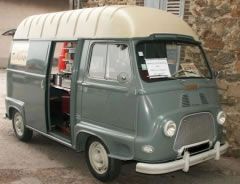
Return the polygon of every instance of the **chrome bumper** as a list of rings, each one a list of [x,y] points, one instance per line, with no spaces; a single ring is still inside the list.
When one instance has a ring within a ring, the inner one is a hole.
[[[225,145],[220,146],[220,142],[216,142],[214,149],[208,151],[192,156],[190,156],[189,152],[185,152],[183,157],[182,159],[170,162],[157,164],[139,163],[137,163],[136,167],[136,171],[141,173],[150,174],[162,174],[171,172],[179,170],[183,170],[184,172],[188,172],[190,166],[192,166],[203,162],[212,159],[218,160],[220,159],[220,155],[225,153],[226,152],[228,147],[229,147],[228,143],[223,144]]]

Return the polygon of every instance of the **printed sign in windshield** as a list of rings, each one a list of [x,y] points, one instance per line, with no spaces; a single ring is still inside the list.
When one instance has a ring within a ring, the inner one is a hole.
[[[170,77],[171,76],[167,60],[167,58],[155,58],[151,59],[145,59],[146,64],[149,75],[149,78],[167,77]]]

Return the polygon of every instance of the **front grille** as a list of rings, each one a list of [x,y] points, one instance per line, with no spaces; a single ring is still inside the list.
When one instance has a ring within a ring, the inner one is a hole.
[[[180,103],[181,107],[189,107],[195,105],[205,105],[209,104],[208,100],[205,94],[203,93],[199,93],[199,101],[196,103],[192,102],[195,100],[193,98],[198,98],[198,97],[194,95],[194,96],[192,99],[188,94],[184,94],[181,96],[181,100]]]
[[[179,150],[183,147],[189,145],[209,140],[209,141],[213,141],[215,136],[214,129],[214,120],[212,114],[207,112],[204,112],[200,113],[189,115],[185,117],[181,120],[175,140],[174,145],[174,150],[178,151]]]

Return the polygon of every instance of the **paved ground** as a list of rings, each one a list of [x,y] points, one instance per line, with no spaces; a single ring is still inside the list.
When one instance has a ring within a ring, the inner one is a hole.
[[[50,140],[40,135],[35,134],[32,141],[28,144],[20,142],[17,140],[12,129],[11,122],[2,118],[5,112],[4,102],[5,92],[5,72],[0,69],[0,184],[81,184],[93,184],[100,183],[92,177],[88,170],[84,159],[84,155],[77,153],[72,150]],[[219,162],[211,161],[192,167],[189,173],[178,172],[162,175],[152,176],[135,173],[135,163],[131,162],[124,164],[119,178],[111,183],[132,183],[145,184],[149,183],[154,184],[211,184],[240,184],[240,160],[229,158],[222,158]]]

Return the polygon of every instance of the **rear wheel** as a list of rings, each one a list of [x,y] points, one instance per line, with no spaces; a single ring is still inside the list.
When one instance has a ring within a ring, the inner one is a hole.
[[[13,119],[12,120],[13,124],[13,128],[16,136],[19,140],[26,142],[30,141],[32,137],[33,133],[33,131],[25,127],[25,123],[21,114],[17,111],[15,111],[13,115]]]
[[[95,177],[101,181],[105,181],[104,182],[113,180],[114,179],[119,175],[121,167],[121,161],[119,160],[108,157],[108,151],[106,147],[102,142],[102,141],[96,138],[89,138],[91,139],[87,142],[86,151],[86,158],[88,167],[91,172]]]

